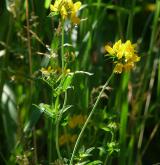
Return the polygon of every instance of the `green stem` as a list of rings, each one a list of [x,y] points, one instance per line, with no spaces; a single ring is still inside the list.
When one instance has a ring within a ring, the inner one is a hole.
[[[133,0],[132,2],[131,11],[129,13],[128,23],[127,28],[126,39],[132,39],[133,37],[132,38],[133,30],[133,23],[134,13],[134,9],[136,2],[136,0]]]
[[[62,30],[61,43],[61,61],[62,65],[61,63],[62,67],[61,65],[62,69],[62,73],[64,69],[64,22],[62,20]]]
[[[56,149],[58,156],[59,159],[63,159],[62,158],[60,151],[59,144],[58,138],[59,140],[59,123],[60,125],[61,112],[60,112],[59,116],[60,114],[60,116],[57,117],[56,126],[56,133],[55,131],[56,137]]]
[[[73,161],[76,151],[81,139],[86,127],[88,124],[92,116],[95,111],[97,106],[104,91],[108,85],[110,81],[113,76],[113,72],[106,82],[98,96],[98,97],[89,115],[85,123],[82,128],[80,133],[75,144],[71,158],[70,163],[70,165],[74,164],[73,163]]]
[[[53,151],[53,138],[54,128],[53,130],[54,126],[53,128],[54,123],[54,119],[52,118],[50,123],[49,124],[50,128],[48,129],[50,129],[49,136],[50,134],[49,139],[49,165],[52,161]],[[58,112],[58,106],[59,100],[59,96],[56,97],[55,104],[54,102],[53,89],[52,90],[52,107],[51,105],[53,112],[55,109],[57,114]]]
[[[63,159],[62,158],[60,151],[58,139],[59,139],[59,127],[60,121],[62,117],[62,113],[61,111],[56,113],[58,114],[56,121],[56,126],[55,135],[56,149],[58,156],[59,159]],[[63,73],[65,63],[64,60],[65,62],[64,55],[64,23],[62,20],[62,27],[61,42],[61,61],[62,65],[61,63],[62,71],[62,75]],[[64,102],[62,109],[63,109],[66,104],[67,97],[67,93],[65,93],[65,97]]]
[[[49,165],[52,161],[52,145],[53,147],[52,142],[53,137],[52,139],[53,129],[53,120],[52,118],[50,123],[49,121],[50,130],[49,143]]]
[[[59,124],[59,96],[57,96],[56,99],[54,109],[55,107],[56,117],[56,124],[55,137],[55,144],[56,142],[55,146],[56,144],[56,148],[57,154],[59,159],[61,159],[61,156],[59,146],[58,140],[59,128],[58,130]]]
[[[60,159],[62,159],[62,157],[60,151],[58,139],[59,139],[59,127],[62,116],[62,113],[64,112],[60,111],[58,117],[57,115],[56,128],[56,148],[59,160]],[[64,101],[62,109],[63,111],[63,109],[66,105],[67,99],[67,92],[66,90],[65,95]]]

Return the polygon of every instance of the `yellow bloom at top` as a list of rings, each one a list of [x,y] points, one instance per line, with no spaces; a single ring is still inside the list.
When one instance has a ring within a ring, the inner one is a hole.
[[[75,3],[74,4],[72,0],[56,0],[53,6],[51,3],[50,7],[51,11],[52,12],[60,14],[63,20],[68,19],[70,19],[74,24],[78,24],[80,21],[81,20],[77,17],[77,13],[81,6],[81,2],[79,1]]]
[[[114,69],[114,73],[122,73],[123,69],[124,71],[128,71],[134,67],[134,63],[139,61],[140,59],[140,57],[135,53],[137,53],[136,50],[136,44],[132,44],[130,40],[128,40],[124,43],[123,44],[121,40],[117,41],[113,46],[112,48],[110,45],[107,45],[106,44],[105,49],[109,54],[109,56],[113,57],[113,60],[114,58],[116,64]]]

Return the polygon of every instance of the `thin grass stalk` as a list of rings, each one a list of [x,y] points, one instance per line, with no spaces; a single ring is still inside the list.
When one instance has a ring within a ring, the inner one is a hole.
[[[28,0],[26,0],[26,15],[27,31],[27,41],[28,47],[29,63],[29,72],[31,78],[32,76],[32,57],[31,42],[30,31],[29,16],[29,4]],[[33,137],[34,153],[34,163],[37,164],[38,164],[37,152],[36,135],[35,129],[33,129]],[[30,95],[32,95],[33,84],[31,80],[30,83]]]
[[[143,138],[145,128],[146,120],[148,113],[150,103],[151,99],[152,91],[155,79],[156,72],[157,66],[157,59],[154,60],[153,68],[150,81],[149,86],[148,94],[147,97],[145,105],[144,113],[143,117],[144,115],[144,119],[141,126],[139,139],[138,144],[138,148],[141,149]]]
[[[128,101],[125,99],[127,98],[123,99],[122,108],[120,119],[120,165],[125,165],[126,163],[127,151],[126,153],[127,149],[126,138],[127,132],[126,134],[127,128],[128,112]]]
[[[148,52],[148,58],[147,58],[145,67],[144,72],[142,79],[143,83],[143,87],[141,88],[140,93],[144,93],[147,85],[147,82],[149,81],[145,80],[149,78],[146,76],[145,75],[146,72],[148,74],[150,67],[151,60],[152,56],[151,57],[155,43],[156,35],[158,24],[160,12],[160,0],[157,0],[156,3],[156,9],[153,20],[152,31],[151,35],[150,44]],[[137,157],[137,161],[139,161],[140,157],[140,152],[142,144],[142,136],[143,138],[142,134],[143,134],[142,132],[144,123],[142,123],[141,129],[138,142],[137,149],[138,147]],[[149,111],[147,110],[144,110],[144,113],[146,114],[146,112],[145,111]],[[141,108],[142,106],[142,102],[140,106]],[[147,106],[146,104],[145,107]]]
[[[158,130],[159,126],[160,126],[160,122],[158,122],[153,129],[153,130],[150,135],[149,139],[146,144],[142,152],[142,155],[143,157],[150,143],[153,139]]]
[[[132,165],[133,163],[133,161],[134,149],[133,150],[135,143],[135,138],[133,134],[130,139],[130,141],[128,147],[129,158],[128,159],[128,164],[126,165]]]
[[[121,15],[120,11],[117,11],[116,15],[117,13],[117,15],[118,29],[120,38],[123,40],[124,40],[123,32],[122,28],[123,30],[121,20]]]
[[[89,115],[85,123],[82,128],[80,133],[76,141],[73,151],[70,161],[70,165],[74,165],[73,164],[74,157],[76,152],[81,139],[86,128],[92,116],[95,111],[97,106],[104,91],[108,85],[114,74],[113,75],[113,71],[112,73],[106,82],[98,96],[98,97]]]
[[[27,38],[28,48],[29,62],[29,72],[31,77],[32,75],[32,54],[31,45],[31,41],[30,32],[28,31],[30,31],[29,16],[29,5],[28,0],[26,0],[26,16],[27,30]]]
[[[148,74],[150,69],[150,65],[152,56],[151,57],[155,43],[157,28],[159,20],[160,10],[160,0],[157,0],[156,3],[156,9],[153,20],[152,29],[150,43],[148,51],[147,55],[148,54],[144,70],[144,74],[143,73],[142,79],[143,85],[141,89],[140,91],[139,89],[139,93],[144,93],[144,92],[146,88],[147,84],[146,82],[149,82],[145,79],[149,77],[147,76],[145,76],[145,72],[146,73]]]
[[[120,119],[120,155],[119,162],[120,160],[120,165],[124,165],[126,164],[126,160],[128,156],[132,156],[132,154],[128,154],[126,153],[127,149],[127,129],[128,111],[128,99],[127,95],[128,83],[130,77],[130,73],[124,73],[122,79],[122,89],[121,91],[123,96],[122,101],[122,105],[121,110],[122,108]],[[129,13],[127,29],[126,39],[130,39],[132,40],[133,29],[133,25],[134,9],[136,2],[136,0],[134,0],[132,1],[131,12]]]

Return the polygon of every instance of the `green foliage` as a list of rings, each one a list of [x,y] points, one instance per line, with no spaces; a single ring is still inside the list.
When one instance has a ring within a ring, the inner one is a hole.
[[[71,156],[75,147],[76,141],[88,117],[91,115],[79,141],[73,157],[73,164],[80,165],[118,164],[122,165],[145,164],[155,164],[159,162],[159,156],[160,148],[159,139],[160,115],[159,111],[160,105],[160,44],[159,40],[160,30],[159,26],[160,12],[160,0],[150,1],[146,1],[134,0],[130,1],[122,0],[112,0],[108,1],[102,0],[85,0],[81,1],[82,5],[76,16],[81,19],[80,23],[76,25],[70,20],[71,13],[70,12],[67,19],[62,20],[60,12],[50,12],[50,3],[55,4],[50,0],[41,1],[37,0],[30,1],[28,0],[23,1],[19,0],[2,0],[0,3],[0,70],[0,164],[12,165],[16,164],[20,165],[25,164],[53,164],[58,165],[71,163]],[[104,47],[107,43],[112,45],[120,39],[123,41],[130,40],[134,43],[136,43],[138,48],[137,53],[141,58],[141,60],[130,73],[114,74],[109,83],[100,96],[99,100],[94,109],[94,113],[91,114],[94,106],[99,94],[108,78],[112,72],[114,59],[107,56]],[[74,122],[74,116],[79,116]]]

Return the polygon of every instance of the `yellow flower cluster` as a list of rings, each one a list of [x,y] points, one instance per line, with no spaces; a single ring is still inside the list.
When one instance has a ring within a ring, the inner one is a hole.
[[[75,3],[74,4],[72,0],[56,0],[53,6],[52,3],[50,6],[51,12],[60,13],[61,16],[63,20],[68,19],[69,19],[75,24],[79,24],[80,20],[77,16],[77,13],[81,6],[81,2],[79,1]]]
[[[80,125],[84,124],[85,120],[86,120],[86,116],[80,115],[74,115],[70,120],[68,124],[71,129],[72,127],[72,129],[76,127],[76,126],[80,126]]]
[[[114,69],[114,73],[122,73],[122,71],[128,71],[134,67],[134,63],[139,61],[140,59],[140,57],[135,53],[137,53],[135,47],[136,49],[136,45],[131,43],[131,42],[132,41],[128,40],[124,43],[123,44],[121,40],[117,41],[113,46],[114,47],[112,47],[108,45],[105,46],[105,50],[109,53],[110,56],[114,58],[116,64]]]
[[[66,134],[64,134],[60,136],[59,141],[59,145],[61,146],[66,144],[67,143],[74,143],[76,141],[77,137],[77,135],[76,134],[72,135]]]

